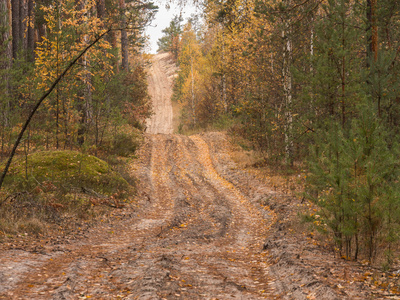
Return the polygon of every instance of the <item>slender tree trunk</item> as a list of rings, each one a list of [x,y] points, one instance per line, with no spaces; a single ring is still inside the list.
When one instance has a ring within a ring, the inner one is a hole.
[[[89,70],[90,65],[90,61],[88,56],[86,53],[83,58],[84,62],[84,69],[86,74],[85,77],[85,106],[86,122],[85,126],[88,130],[92,122],[93,114],[93,105],[92,100],[93,96],[92,91],[92,74]],[[88,36],[84,37],[86,44],[88,44],[89,43]],[[90,18],[90,10],[88,13]]]
[[[270,66],[271,70],[271,74],[274,74],[274,55],[272,51],[271,51],[270,56],[270,60],[271,64]]]
[[[285,20],[284,29],[282,32],[282,36],[284,41],[283,56],[283,67],[282,71],[283,79],[283,84],[285,107],[285,158],[286,164],[291,165],[293,162],[293,147],[292,130],[293,126],[292,105],[292,76],[290,68],[291,68],[292,52],[292,41],[291,41],[289,24]]]
[[[64,96],[62,99],[62,107],[64,122],[64,150],[67,149],[68,144],[71,144],[69,140],[69,133],[68,129],[69,119],[69,111],[67,108],[66,102]]]
[[[27,25],[26,27],[27,13],[27,0],[18,0],[20,1],[19,10],[20,8],[19,15],[19,39],[21,44],[20,45],[21,49],[26,50],[27,48],[26,40],[25,36]]]
[[[224,109],[224,112],[227,113],[228,111],[227,95],[226,82],[226,76],[225,71],[222,76],[222,97]]]
[[[113,49],[114,49],[118,48],[117,35],[118,34],[114,31],[111,31],[109,35],[110,39],[110,41],[109,41]],[[115,63],[115,67],[116,73],[119,73],[120,71],[120,66],[119,61],[116,60]]]
[[[28,16],[27,31],[27,55],[28,61],[33,62],[35,58],[34,55],[35,40],[34,33],[34,0],[28,0],[27,12]]]
[[[57,2],[56,11],[57,30],[56,41],[56,73],[57,77],[59,76],[60,72],[60,38],[59,33],[61,29],[61,25],[60,10],[59,4]],[[56,149],[59,149],[60,123],[60,95],[59,86],[57,86],[56,89],[56,129],[55,133],[56,143]]]
[[[193,56],[191,56],[191,95],[192,105],[193,121],[193,125],[196,125],[196,115],[195,102],[194,85],[194,79],[193,62]]]
[[[367,34],[367,51],[366,64],[368,69],[372,69],[373,64],[377,61],[378,55],[378,32],[376,10],[377,4],[377,0],[367,0],[367,29],[366,27]],[[377,102],[378,108],[378,116],[381,117],[381,97],[378,96]],[[371,80],[367,77],[367,84],[371,86],[371,92],[373,88]],[[371,71],[374,71],[370,70],[370,74],[372,75]]]
[[[16,59],[17,57],[20,45],[20,31],[19,33],[20,27],[19,23],[20,21],[20,0],[11,0],[12,10],[12,50],[13,58]]]
[[[85,119],[85,127],[88,131],[92,122],[93,113],[92,92],[92,76],[88,69],[90,62],[86,54],[84,57],[84,68],[86,73],[84,81],[85,88],[84,91],[85,102],[84,113],[86,114]]]
[[[371,62],[372,62],[372,57],[376,62],[378,55],[378,33],[376,15],[376,10],[377,0],[367,0],[367,56],[367,63],[368,67]]]
[[[104,19],[105,15],[106,8],[105,7],[105,0],[96,0],[97,17],[102,20]]]
[[[343,53],[342,61],[342,65],[341,84],[342,92],[341,96],[342,100],[341,99],[342,121],[342,128],[344,128],[346,120],[346,58],[344,54]],[[346,49],[345,30],[345,23],[343,18],[342,29],[342,49]],[[342,17],[345,18],[345,16]]]
[[[227,113],[228,109],[227,97],[226,84],[225,64],[225,36],[223,32],[222,34],[222,52],[221,50],[222,56],[222,65],[223,63],[222,72],[222,101],[224,108],[225,115]]]
[[[310,73],[314,72],[313,71],[313,67],[314,49],[314,17],[311,17],[311,22],[310,39],[310,55],[311,59],[310,66]]]
[[[87,121],[86,106],[86,80],[85,79],[81,80],[80,80],[78,93],[77,91],[78,96],[77,111],[79,112],[80,118],[79,123],[79,127],[77,131],[77,142],[79,146],[83,145],[85,141],[85,135],[87,130],[86,125]],[[76,4],[78,8],[78,9],[82,11],[84,9],[86,0],[76,0]],[[85,69],[85,55],[83,55],[80,60],[80,64],[84,66]],[[79,21],[79,24],[82,25],[82,21]]]
[[[0,85],[0,91],[3,95],[0,100],[0,124],[2,129],[1,134],[2,141],[1,144],[1,155],[4,151],[5,139],[6,133],[6,129],[9,125],[10,104],[9,93],[10,88],[9,83],[9,71],[11,67],[12,59],[12,52],[10,19],[10,6],[8,0],[0,0],[0,76],[1,80]]]
[[[81,65],[83,66],[84,74],[83,79],[81,83],[82,87],[79,93],[80,93],[82,101],[78,106],[78,110],[81,116],[80,122],[80,126],[78,130],[78,135],[77,140],[79,145],[82,146],[85,141],[85,136],[89,129],[90,124],[92,119],[92,92],[91,88],[92,84],[92,78],[91,74],[88,69],[90,62],[86,53],[81,60]],[[81,11],[85,8],[86,4],[86,0],[80,0],[77,4]],[[84,36],[83,38],[86,44],[88,43],[88,37]],[[87,11],[88,17],[90,17],[90,11]]]
[[[315,35],[314,20],[314,16],[312,16],[311,19],[310,41],[310,64],[309,68],[310,72],[310,76],[311,78],[314,77],[314,41]],[[314,108],[315,104],[314,93],[311,93],[310,102],[310,111],[313,115],[314,118],[316,113]],[[311,118],[311,123],[313,120],[313,118]]]
[[[126,28],[127,26],[125,14],[125,9],[126,7],[125,0],[120,0],[121,18],[121,52],[122,62],[121,66],[123,70],[128,71],[129,69],[129,52],[128,38]]]
[[[0,30],[1,28],[0,35],[0,70],[5,70],[2,75],[3,81],[2,79],[2,84],[6,83],[5,84],[8,89],[8,74],[7,70],[11,69],[12,55],[12,49],[10,29],[9,10],[10,8],[8,4],[8,0],[0,0]]]

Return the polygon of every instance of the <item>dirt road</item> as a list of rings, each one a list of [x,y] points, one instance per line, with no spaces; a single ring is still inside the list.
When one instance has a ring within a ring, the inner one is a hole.
[[[37,253],[15,250],[4,253],[0,260],[1,285],[0,298],[7,299],[74,299],[90,297],[97,299],[210,299],[257,299],[267,297],[271,291],[267,274],[267,256],[262,251],[262,244],[271,220],[269,214],[260,210],[237,188],[228,181],[214,168],[209,146],[201,136],[186,137],[173,135],[150,135],[141,151],[142,159],[136,171],[141,180],[141,201],[136,210],[127,210],[116,216],[115,222],[101,226],[86,233],[86,237],[69,244],[47,245]]]
[[[173,128],[172,124],[173,116],[171,101],[173,78],[175,71],[175,67],[170,54],[168,53],[156,54],[152,60],[152,65],[149,71],[148,84],[149,82],[149,91],[153,104],[153,110],[154,114],[147,121],[147,132],[155,134],[158,133],[170,134],[173,132]]]

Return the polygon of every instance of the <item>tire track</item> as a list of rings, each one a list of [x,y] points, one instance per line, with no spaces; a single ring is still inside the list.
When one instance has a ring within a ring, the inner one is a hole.
[[[154,113],[147,121],[147,132],[155,134],[159,133],[170,134],[173,132],[173,127],[172,123],[173,115],[171,102],[172,90],[172,77],[167,73],[174,69],[173,63],[170,62],[170,54],[166,53],[158,54],[152,59],[152,66],[150,70],[148,78],[149,86],[149,93],[152,99]]]

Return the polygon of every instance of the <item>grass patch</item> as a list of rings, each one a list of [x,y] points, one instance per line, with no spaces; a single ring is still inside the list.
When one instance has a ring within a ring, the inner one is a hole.
[[[103,137],[101,144],[98,149],[103,155],[100,154],[100,157],[108,158],[110,156],[130,157],[135,155],[134,154],[140,145],[143,139],[142,132],[138,129],[126,124],[117,127],[111,132],[110,132]]]
[[[212,124],[212,128],[214,128],[221,131],[229,130],[237,121],[235,118],[227,114],[223,114],[223,115],[218,116]]]
[[[217,117],[216,118],[205,123],[199,123],[193,127],[193,124],[185,124],[185,120],[182,116],[179,124],[177,132],[180,134],[186,135],[188,136],[198,134],[203,132],[218,131],[228,131],[236,124],[237,120],[229,114],[225,114]]]
[[[78,151],[50,151],[38,152],[31,154],[26,158],[20,157],[15,160],[10,169],[4,183],[6,189],[13,190],[30,190],[37,187],[47,190],[56,188],[64,190],[66,192],[79,188],[87,188],[106,195],[111,195],[115,193],[119,190],[128,190],[129,184],[120,175],[112,170],[108,163],[94,156],[83,154]]]

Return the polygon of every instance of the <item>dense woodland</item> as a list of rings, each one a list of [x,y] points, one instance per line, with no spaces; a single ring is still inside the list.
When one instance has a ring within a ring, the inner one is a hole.
[[[176,81],[174,99],[184,105],[181,130],[210,126],[229,127],[230,132],[250,140],[254,148],[262,152],[266,164],[300,167],[306,170],[307,182],[305,196],[318,210],[305,218],[334,241],[338,254],[349,259],[384,257],[389,265],[393,260],[393,250],[399,239],[400,212],[399,175],[399,130],[400,14],[400,2],[390,0],[287,0],[283,1],[237,0],[218,1],[210,0],[203,3],[204,12],[202,23],[195,18],[186,23],[177,16],[164,31],[164,37],[158,41],[160,50],[171,51],[175,55],[180,69]]]
[[[119,158],[132,156],[139,144],[144,127],[145,119],[152,113],[147,91],[146,68],[147,60],[142,53],[146,40],[143,33],[158,8],[150,1],[70,0],[1,0],[0,7],[0,167],[4,175],[15,149],[16,154],[4,179],[0,180],[0,232],[12,232],[29,229],[35,233],[42,232],[46,223],[60,220],[60,214],[66,212],[87,216],[93,206],[99,202],[115,206],[132,192],[133,180],[125,171],[127,164]],[[107,161],[98,160],[94,155]]]
[[[110,137],[110,132],[127,121],[134,127],[141,128],[150,111],[144,68],[145,62],[139,54],[144,43],[143,30],[152,18],[156,7],[150,2],[92,0],[77,1],[73,0],[60,1],[6,0],[0,4],[1,25],[1,90],[0,155],[7,155],[21,126],[37,101],[49,88],[78,54],[90,45],[96,42],[64,77],[44,103],[29,127],[25,143],[27,148],[44,149],[73,149],[85,147],[95,150],[105,144]],[[102,39],[98,39],[104,32],[108,32]]]

